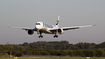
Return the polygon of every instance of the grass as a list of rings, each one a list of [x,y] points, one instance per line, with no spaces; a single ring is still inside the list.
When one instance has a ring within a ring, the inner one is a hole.
[[[85,57],[71,57],[69,58],[16,58],[19,59],[88,59]],[[105,59],[105,57],[101,58],[102,57],[93,57],[89,59]],[[1,59],[15,59],[13,58],[0,58]]]

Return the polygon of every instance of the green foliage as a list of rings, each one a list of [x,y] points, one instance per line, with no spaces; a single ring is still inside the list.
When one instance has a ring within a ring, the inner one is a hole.
[[[16,45],[12,44],[0,45],[0,54],[1,56],[3,52],[5,56],[6,55],[9,55],[11,51],[12,56],[13,55],[16,56],[31,55],[51,55],[64,56],[68,55],[74,57],[74,56],[79,57],[105,57],[105,42],[99,43],[101,44],[88,43],[84,42],[86,43],[81,42],[76,44],[69,44],[69,42],[67,41],[59,41],[61,42],[57,41],[48,42],[44,41],[37,41],[39,42],[28,43],[26,42],[22,44]]]
[[[24,53],[19,52],[15,53],[16,58],[17,57],[20,57],[24,55],[22,54]]]
[[[93,53],[94,54],[92,50],[84,50],[83,52],[85,57],[93,57]]]
[[[2,55],[8,55],[8,53],[0,53],[0,57]]]
[[[96,48],[105,48],[105,42],[101,42],[103,43],[96,45]]]
[[[19,59],[88,59],[85,57],[71,57],[69,58],[16,58]],[[103,56],[103,58],[101,57],[102,58],[95,57],[93,58],[89,58],[92,59],[105,59]],[[14,59],[12,58],[0,58],[1,59]]]
[[[102,52],[101,50],[95,50],[95,55],[98,57],[103,57]]]

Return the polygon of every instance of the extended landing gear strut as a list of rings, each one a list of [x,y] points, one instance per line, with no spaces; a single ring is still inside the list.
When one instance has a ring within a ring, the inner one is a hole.
[[[58,36],[55,32],[54,38],[58,38]]]
[[[41,31],[39,32],[40,34],[39,38],[43,38],[42,32]]]

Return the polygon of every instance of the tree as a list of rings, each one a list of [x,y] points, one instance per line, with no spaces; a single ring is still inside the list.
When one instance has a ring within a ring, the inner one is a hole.
[[[92,50],[86,49],[87,50],[83,50],[84,56],[87,57],[93,57],[94,56],[94,52]]]
[[[74,57],[75,56],[81,57],[79,56],[83,57],[84,55],[83,51],[79,50],[75,50],[73,53]]]
[[[72,57],[73,55],[74,57],[73,51],[71,49],[69,52],[68,50],[68,55]]]
[[[102,51],[98,49],[99,50],[95,50],[95,56],[99,57],[103,57],[103,55]]]

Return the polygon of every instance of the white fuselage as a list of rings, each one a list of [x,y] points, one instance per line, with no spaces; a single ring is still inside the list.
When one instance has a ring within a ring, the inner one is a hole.
[[[35,28],[38,29],[38,30],[44,32],[42,33],[50,34],[54,34],[56,33],[48,30],[50,28],[57,28],[53,25],[52,25],[42,22],[38,22],[35,24]]]

